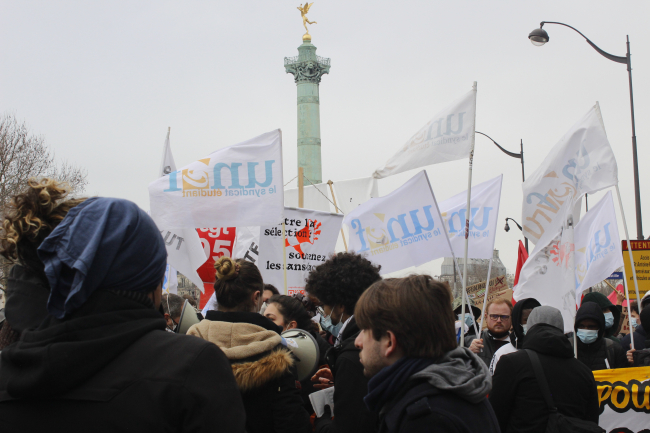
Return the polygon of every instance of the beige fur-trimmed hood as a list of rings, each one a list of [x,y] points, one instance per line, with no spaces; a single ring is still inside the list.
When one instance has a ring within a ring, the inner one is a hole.
[[[278,347],[282,342],[282,338],[276,332],[267,330],[257,325],[246,323],[235,323],[204,320],[188,329],[187,335],[193,335],[216,344],[230,360],[233,373],[241,391],[245,392],[262,386],[272,380],[276,379],[289,372],[294,363],[291,353],[283,347]]]

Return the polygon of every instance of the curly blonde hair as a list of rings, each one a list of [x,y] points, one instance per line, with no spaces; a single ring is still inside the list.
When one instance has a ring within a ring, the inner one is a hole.
[[[68,185],[50,178],[30,178],[25,189],[11,199],[4,209],[4,218],[0,232],[0,254],[13,263],[27,259],[37,259],[36,250],[40,244],[65,217],[69,210],[83,202],[86,198],[66,200],[70,190]]]

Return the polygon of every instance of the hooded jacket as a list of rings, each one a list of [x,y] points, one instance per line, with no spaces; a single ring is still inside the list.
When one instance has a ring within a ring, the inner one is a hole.
[[[315,420],[315,433],[371,433],[376,432],[378,419],[376,414],[368,409],[364,403],[363,399],[368,392],[368,381],[363,372],[363,367],[359,359],[360,350],[356,347],[354,341],[361,331],[353,316],[343,330],[341,345],[328,350],[326,357],[334,378],[334,396],[335,416],[332,421],[327,414]]]
[[[590,344],[585,344],[577,337],[578,359],[593,371],[598,370],[607,369],[609,364],[609,368],[624,368],[629,366],[627,362],[626,355],[619,343],[610,339],[604,338],[605,320],[602,307],[594,302],[586,302],[583,300],[581,307],[577,310],[574,329],[577,333],[579,323],[586,319],[590,319],[595,321],[599,327],[597,340]],[[570,338],[570,344],[573,344],[573,338]]]
[[[231,369],[240,390],[246,413],[246,429],[248,433],[266,432],[289,433],[308,433],[311,429],[308,415],[304,408],[292,369],[294,365],[294,360],[289,350],[283,345],[281,337],[277,331],[282,329],[258,313],[209,311],[206,319],[188,329],[188,335],[193,335],[216,344],[224,353],[230,362]]]
[[[539,356],[550,390],[559,413],[598,423],[599,409],[596,385],[592,372],[584,364],[574,358],[573,349],[567,338],[560,329],[550,325],[541,323],[531,327],[527,333],[523,348],[535,351]],[[499,366],[492,378],[492,389],[489,399],[498,420],[502,433],[516,432],[527,433],[545,432],[548,417],[548,410],[535,376],[531,361],[524,349],[502,357]]]
[[[165,321],[145,294],[132,292],[120,293],[97,290],[82,307],[65,319],[46,318],[38,329],[23,331],[20,341],[2,350],[0,369],[0,423],[3,432],[45,431],[57,427],[69,432],[162,431],[216,431],[243,432],[245,420],[244,407],[227,359],[221,350],[208,342],[165,331]]]
[[[636,346],[633,358],[635,367],[642,366],[650,366],[650,339],[646,335],[646,339],[644,343],[646,349],[640,349]],[[641,324],[639,327],[643,326],[644,329],[650,329],[650,308],[644,308],[640,314]]]
[[[395,397],[380,409],[380,433],[404,432],[414,433],[425,432],[499,433],[499,429],[495,415],[486,398],[491,386],[491,379],[486,366],[478,357],[467,348],[459,347],[446,353],[432,364],[411,376],[404,386],[396,393]]]
[[[618,329],[619,324],[621,317],[621,311],[618,306],[615,306],[606,296],[601,293],[597,292],[592,292],[585,295],[582,302],[593,302],[597,304],[601,307],[601,310],[608,307],[613,315],[614,321],[612,327],[608,328],[604,330],[604,337],[611,339],[616,342],[620,343],[620,341],[616,336]]]

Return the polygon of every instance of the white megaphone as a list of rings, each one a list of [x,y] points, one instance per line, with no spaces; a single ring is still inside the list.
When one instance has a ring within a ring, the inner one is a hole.
[[[296,359],[296,365],[298,380],[301,381],[311,377],[315,372],[319,364],[320,354],[320,350],[315,338],[307,331],[295,328],[282,332],[281,335],[287,343],[287,347]]]
[[[199,323],[201,321],[198,316],[197,312],[187,299],[186,299],[183,305],[178,325],[176,328],[175,332],[181,334],[186,334],[190,327],[195,324]]]

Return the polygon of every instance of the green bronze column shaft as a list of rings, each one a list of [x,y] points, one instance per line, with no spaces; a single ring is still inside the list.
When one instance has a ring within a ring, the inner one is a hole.
[[[311,44],[311,38],[306,34],[303,38],[303,44],[298,48],[299,56],[291,58],[285,58],[285,71],[294,75],[297,88],[297,131],[298,167],[303,167],[305,177],[314,183],[322,183],[320,123],[319,94],[319,84],[323,74],[329,73],[330,65],[330,59],[322,58],[316,55],[316,47]]]

